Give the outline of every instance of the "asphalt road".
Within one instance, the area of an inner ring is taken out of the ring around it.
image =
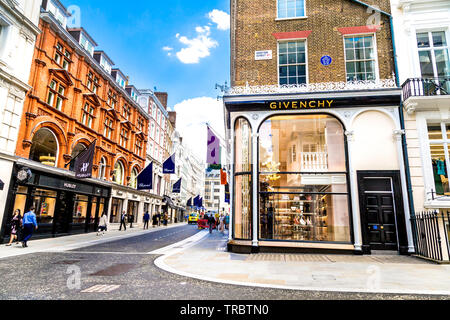
[[[9,258],[0,260],[0,300],[152,300],[192,300],[198,301],[219,300],[223,301],[266,300],[353,300],[429,300],[449,299],[450,297],[353,293],[319,292],[309,292],[275,289],[255,288],[215,283],[188,278],[172,274],[159,269],[153,264],[158,255],[148,255],[147,253],[192,236],[198,232],[196,226],[184,225],[179,227],[158,231],[144,235],[106,243],[63,253],[39,253]],[[212,241],[216,234],[206,236]]]

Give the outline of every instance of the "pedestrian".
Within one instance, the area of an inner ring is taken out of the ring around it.
[[[164,226],[167,226],[168,222],[168,213],[166,213],[168,212],[164,213],[164,217],[163,220]]]
[[[121,219],[119,231],[123,230],[122,229],[122,225],[124,227],[124,231],[126,231],[126,221],[127,217],[125,212],[124,210],[121,216]]]
[[[150,216],[148,212],[148,210],[144,215],[143,219],[144,221],[144,230],[149,228],[149,224]]]
[[[228,231],[229,229],[229,214],[227,213],[225,217],[225,227]]]
[[[133,228],[134,216],[134,215],[132,212],[129,216],[130,226],[130,228]]]
[[[104,212],[100,219],[98,227],[97,236],[99,236],[99,234],[101,231],[103,236],[107,230],[107,224],[108,224],[107,220],[107,216],[105,212]]]
[[[28,247],[27,243],[30,239],[32,237],[33,231],[38,229],[38,225],[37,223],[35,211],[35,207],[33,205],[26,214],[25,212],[23,219],[24,237],[22,242],[22,246],[24,247]]]
[[[224,218],[223,214],[221,214],[219,220],[220,220],[219,225],[219,230],[223,235],[224,231]]]
[[[17,244],[19,241],[19,234],[21,230],[22,224],[22,220],[21,213],[20,209],[16,209],[10,222],[11,226],[10,227],[10,240],[8,244],[5,246],[11,246],[14,240]]]
[[[158,211],[157,215],[158,227],[161,225],[161,215]]]
[[[158,218],[156,213],[154,216],[153,214],[152,220],[153,228],[155,228],[158,224]]]
[[[212,214],[208,217],[209,231],[211,234],[212,232],[213,226],[215,223],[215,218]]]

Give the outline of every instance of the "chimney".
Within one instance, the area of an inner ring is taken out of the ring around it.
[[[176,128],[176,112],[174,111],[170,111],[169,114],[169,120],[171,123],[174,129]]]
[[[155,95],[164,107],[166,111],[167,110],[168,100],[168,93],[164,92],[154,92]]]

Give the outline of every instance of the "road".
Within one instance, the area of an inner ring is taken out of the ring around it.
[[[324,292],[312,292],[244,287],[203,281],[184,277],[161,270],[154,265],[154,260],[160,256],[149,253],[192,236],[198,232],[196,226],[187,225],[161,230],[143,235],[66,252],[44,252],[3,259],[0,260],[0,300],[7,300],[154,300],[308,300],[340,300],[344,299],[371,300],[389,299],[393,300],[414,299],[424,300],[431,299],[448,299],[448,297],[352,293]],[[217,241],[218,233],[213,233],[201,241]]]

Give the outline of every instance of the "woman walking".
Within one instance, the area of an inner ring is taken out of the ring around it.
[[[20,209],[16,209],[11,220],[10,240],[8,244],[5,246],[11,246],[13,242],[14,241],[19,242],[19,233],[21,229],[22,224],[22,220],[21,213]]]
[[[103,213],[102,217],[100,219],[98,227],[97,235],[98,237],[101,231],[103,236],[107,230],[107,223],[108,225],[107,217],[106,213]]]

